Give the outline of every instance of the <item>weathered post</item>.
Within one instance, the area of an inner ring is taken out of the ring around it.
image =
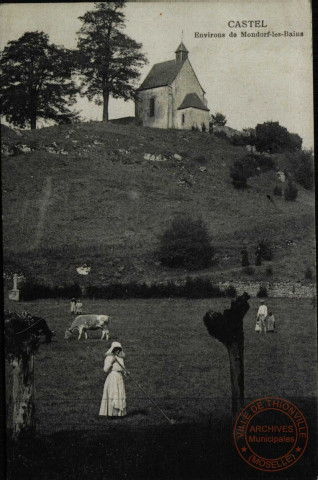
[[[203,319],[204,323],[207,328],[210,335],[222,342],[227,347],[230,363],[231,384],[232,398],[232,418],[233,424],[244,405],[244,342],[243,319],[250,307],[248,303],[250,297],[245,291],[242,295],[237,297],[236,300],[232,300],[230,309],[224,310],[223,314],[211,310],[207,312]]]
[[[31,345],[26,344],[22,355],[16,357],[12,364],[13,366],[13,386],[12,391],[13,413],[13,438],[16,439],[23,433],[28,433],[34,431],[35,427],[34,412],[34,380],[33,376],[34,370],[34,355],[30,346]]]
[[[12,392],[13,414],[13,428],[12,435],[14,440],[18,440],[21,434],[30,433],[35,430],[34,405],[34,354],[38,350],[40,337],[40,332],[42,334],[41,323],[30,315],[26,313],[20,315],[13,312],[5,312],[5,343],[6,357],[12,365],[13,369],[13,385]]]
[[[13,276],[13,289],[9,290],[9,298],[10,300],[19,301],[20,297],[20,291],[18,288],[18,276],[19,275],[15,274]]]

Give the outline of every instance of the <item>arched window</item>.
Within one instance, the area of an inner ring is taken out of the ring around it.
[[[154,117],[155,115],[155,98],[153,97],[151,98],[150,99],[150,111],[149,115],[150,117]]]
[[[184,125],[185,121],[185,114],[182,114],[182,125]]]

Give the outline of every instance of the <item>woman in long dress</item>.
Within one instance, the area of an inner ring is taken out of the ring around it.
[[[104,364],[104,372],[108,374],[104,386],[103,395],[99,413],[99,415],[113,417],[115,416],[122,417],[126,415],[126,396],[125,387],[123,379],[123,375],[125,370],[124,361],[123,359],[125,355],[119,342],[113,342],[110,348],[106,353]]]
[[[75,314],[76,308],[76,300],[77,299],[73,298],[71,300],[71,314]]]

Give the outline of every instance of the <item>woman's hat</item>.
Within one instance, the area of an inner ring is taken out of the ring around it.
[[[106,355],[110,355],[112,354],[114,349],[116,348],[120,348],[122,351],[122,347],[121,343],[114,341],[116,342],[112,342],[110,349],[106,352]],[[123,351],[122,352],[123,354]]]

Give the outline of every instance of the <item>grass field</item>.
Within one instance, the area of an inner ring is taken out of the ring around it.
[[[50,345],[42,344],[35,360],[35,374],[37,435],[31,448],[25,445],[19,453],[24,459],[24,469],[18,470],[19,462],[9,462],[13,480],[32,470],[31,480],[39,478],[119,478],[144,480],[154,478],[222,479],[263,478],[262,473],[245,466],[232,446],[229,364],[225,347],[207,334],[202,318],[209,308],[221,311],[231,303],[228,299],[202,300],[159,300],[85,301],[85,312],[111,314],[110,340],[106,342],[99,341],[99,332],[89,332],[89,340],[77,341],[75,334],[70,341],[64,340],[64,331],[72,320],[67,301],[40,301],[6,305],[10,309],[18,311],[26,310],[35,315],[43,316],[57,335]],[[310,426],[314,429],[316,414],[316,337],[315,312],[309,299],[268,299],[268,305],[277,318],[277,333],[260,335],[253,332],[258,302],[253,298],[250,302],[251,308],[244,320],[245,342],[245,385],[246,401],[265,396],[279,396],[292,401],[303,410]],[[128,415],[123,419],[111,420],[99,417],[98,413],[105,376],[102,369],[104,354],[112,340],[120,340],[126,353],[126,366],[134,377],[177,424],[171,426],[138,390],[130,379],[126,380]],[[298,465],[280,474],[282,478],[307,478],[314,478],[314,433],[312,433],[307,451]]]
[[[159,265],[155,253],[158,246],[159,236],[174,218],[180,215],[200,216],[207,225],[217,252],[217,260],[212,267],[197,274],[208,274],[218,280],[240,278],[242,274],[240,261],[243,242],[248,247],[250,262],[254,264],[256,243],[266,237],[274,247],[273,272],[272,280],[304,280],[306,267],[312,267],[315,250],[314,225],[314,194],[299,186],[297,202],[287,202],[275,196],[274,203],[268,200],[268,195],[273,196],[273,188],[279,184],[284,189],[274,170],[249,178],[247,190],[240,191],[233,188],[230,177],[230,165],[247,154],[246,148],[233,146],[227,141],[207,133],[146,128],[129,125],[115,125],[96,122],[69,126],[49,127],[34,131],[21,131],[19,137],[14,131],[7,128],[3,130],[2,141],[11,148],[20,143],[27,145],[33,149],[29,153],[2,157],[3,246],[6,272],[22,272],[29,278],[34,276],[39,283],[58,285],[81,280],[94,285],[106,284],[114,281],[151,281],[185,277],[189,273],[182,269],[172,271]],[[75,269],[85,263],[93,268],[88,278],[80,279]],[[170,160],[160,162],[145,160],[145,153],[166,155]],[[267,280],[264,264],[254,274],[255,281]],[[276,155],[275,160],[278,169],[282,160]],[[175,154],[182,155],[182,160],[174,159]],[[56,149],[56,154],[46,148]],[[66,156],[58,153],[62,149]]]

